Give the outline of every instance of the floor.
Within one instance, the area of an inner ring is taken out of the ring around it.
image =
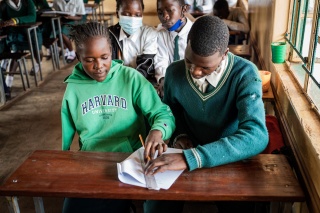
[[[61,150],[61,131],[60,110],[61,102],[65,88],[63,81],[65,77],[69,75],[75,63],[66,65],[61,62],[62,70],[53,71],[51,62],[44,59],[42,64],[43,70],[43,79],[37,87],[34,84],[33,78],[30,77],[31,88],[24,92],[18,75],[15,78],[12,93],[13,98],[4,105],[0,107],[0,185],[27,157],[31,153],[35,150],[42,149],[57,150]],[[184,213],[199,213],[216,212],[215,206],[211,203],[196,203],[188,202],[185,206]],[[46,213],[57,213],[61,212],[63,200],[62,198],[44,198],[44,207]],[[32,198],[28,197],[19,197],[20,212],[25,213],[30,213],[35,212]],[[5,197],[0,197],[0,213],[9,213]],[[142,212],[142,202],[136,202],[137,208],[137,213]],[[70,149],[77,150],[77,145],[76,141]],[[28,60],[28,67],[30,71],[30,60]]]

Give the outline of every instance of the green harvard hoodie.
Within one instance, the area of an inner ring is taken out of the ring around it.
[[[151,126],[151,130],[156,129],[161,131],[164,140],[169,139],[175,128],[174,118],[169,107],[162,103],[153,87],[142,75],[132,68],[122,65],[121,61],[112,61],[111,67],[106,79],[102,82],[98,82],[89,77],[84,71],[81,62],[76,65],[71,75],[65,79],[67,86],[63,99],[61,112],[62,122],[62,150],[69,150],[76,131],[79,136],[79,140],[80,150],[87,151],[130,152],[132,152],[141,147],[138,135],[147,136],[145,123],[146,119]]]

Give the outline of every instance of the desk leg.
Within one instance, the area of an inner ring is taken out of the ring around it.
[[[4,105],[6,102],[4,87],[3,83],[2,72],[0,75],[0,106]]]
[[[44,208],[43,201],[42,197],[33,197],[35,208],[35,212],[38,213],[45,213]]]
[[[20,211],[18,203],[18,198],[14,196],[12,197],[8,197],[8,196],[6,197],[7,201],[9,210],[10,213],[20,213]]]

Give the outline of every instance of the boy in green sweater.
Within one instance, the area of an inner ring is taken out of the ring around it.
[[[227,25],[217,17],[209,16],[203,16],[195,21],[189,33],[184,61],[178,61],[171,64],[167,69],[164,87],[164,102],[169,105],[176,119],[176,130],[172,138],[174,147],[184,149],[182,154],[171,154],[163,155],[151,161],[146,170],[146,174],[162,172],[166,170],[181,170],[186,169],[190,171],[200,168],[209,168],[242,160],[258,154],[264,150],[268,142],[268,135],[265,123],[265,113],[262,98],[262,86],[258,71],[255,65],[244,59],[236,56],[228,52],[229,31]],[[243,202],[228,204],[217,203],[220,212],[238,212],[240,207],[245,212],[252,212],[254,206]],[[166,207],[165,202],[157,201],[146,201],[145,212],[160,212]],[[182,209],[180,203],[171,204],[171,209],[176,209],[172,206],[178,207],[174,212],[178,212]],[[152,145],[146,144],[145,156],[150,155],[149,149]]]
[[[175,128],[174,118],[169,107],[163,103],[161,101],[152,85],[138,72],[132,68],[124,66],[121,62],[112,60],[110,39],[107,26],[103,24],[95,22],[73,26],[70,36],[75,43],[77,57],[80,62],[75,67],[71,75],[66,78],[67,87],[63,98],[61,111],[62,121],[62,150],[69,150],[76,131],[79,136],[80,151],[126,152],[133,152],[142,146],[139,138],[140,133],[144,138],[148,133],[145,142],[150,146],[153,153],[158,150],[160,155],[168,148],[164,141],[170,138]],[[66,198],[64,204],[63,212],[129,212],[130,201],[126,200],[86,199]],[[151,128],[149,133],[146,132],[145,120],[147,120]]]

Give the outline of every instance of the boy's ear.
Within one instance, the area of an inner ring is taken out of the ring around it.
[[[227,55],[229,51],[229,48],[227,48],[223,56],[223,61]]]
[[[118,12],[120,11],[116,10],[116,15],[119,20],[119,15]]]

